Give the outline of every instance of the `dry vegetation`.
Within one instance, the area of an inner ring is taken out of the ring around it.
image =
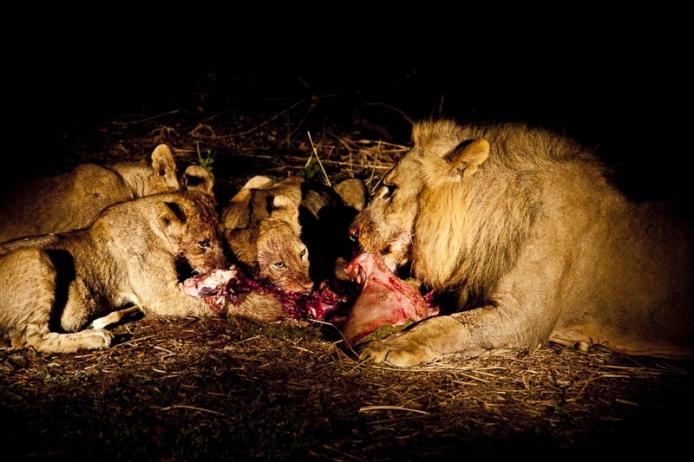
[[[495,452],[586,456],[611,450],[621,454],[676,453],[687,446],[693,430],[690,417],[694,409],[692,363],[619,356],[602,350],[586,353],[550,345],[531,352],[512,352],[470,360],[453,357],[421,368],[402,370],[363,364],[344,351],[336,333],[326,326],[289,323],[261,325],[242,320],[212,319],[145,319],[119,327],[120,343],[110,350],[50,356],[29,351],[0,350],[0,416],[3,444],[14,457],[76,459],[242,460],[247,459],[376,461],[466,457]],[[332,181],[355,175],[375,184],[392,162],[406,149],[382,127],[363,124],[347,130],[316,121],[309,103],[297,103],[275,112],[253,116],[224,113],[196,117],[177,111],[150,116],[130,116],[106,123],[95,136],[74,139],[69,160],[56,159],[55,170],[88,160],[107,161],[140,158],[159,142],[170,143],[184,164],[212,156],[220,205],[251,175],[268,171],[276,175],[323,174],[308,162],[314,151],[306,132],[309,126],[316,151]]]
[[[255,459],[411,460],[427,457],[502,451],[587,453],[607,449],[630,453],[648,449],[672,451],[685,445],[691,425],[687,419],[694,407],[691,395],[692,376],[687,364],[619,357],[603,350],[586,354],[561,348],[542,348],[529,354],[513,352],[472,360],[450,359],[407,371],[361,364],[345,354],[329,332],[293,324],[258,325],[244,321],[211,319],[193,320],[144,320],[119,328],[123,342],[110,350],[70,355],[40,355],[30,351],[0,352],[0,379],[3,421],[8,424],[3,435],[18,456],[57,456],[74,459],[92,456],[111,459],[153,458],[183,460],[196,459]]]

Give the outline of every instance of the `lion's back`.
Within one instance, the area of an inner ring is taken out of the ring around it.
[[[60,233],[86,227],[94,220],[98,213],[114,203],[130,199],[132,195],[120,176],[110,169],[92,164],[83,164],[71,171],[57,176],[36,179],[12,191],[4,197],[0,206],[0,242],[20,237],[38,235],[48,233]]]

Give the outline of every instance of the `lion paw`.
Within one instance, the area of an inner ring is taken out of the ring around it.
[[[104,329],[88,329],[80,333],[83,344],[83,348],[88,349],[101,349],[110,347],[115,336],[109,331]]]
[[[409,367],[417,365],[435,358],[427,347],[408,341],[407,335],[393,339],[367,345],[361,352],[359,358],[364,361],[370,361],[378,364],[382,363],[398,367]]]

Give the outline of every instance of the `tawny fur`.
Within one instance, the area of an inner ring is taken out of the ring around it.
[[[400,366],[412,365],[456,352],[472,357],[486,350],[509,348],[531,348],[550,339],[565,344],[580,342],[600,344],[624,353],[671,357],[690,357],[694,352],[692,261],[691,232],[664,204],[631,204],[606,179],[602,167],[592,153],[568,139],[521,125],[460,126],[447,120],[416,124],[413,131],[414,148],[384,177],[384,184],[352,226],[365,250],[381,253],[392,269],[411,260],[414,276],[425,285],[458,294],[459,308],[473,308],[451,316],[443,316],[424,321],[407,332],[365,348],[363,357]]]
[[[363,207],[365,198],[363,182],[356,180],[346,180],[336,187],[340,194],[328,187],[296,177],[274,180],[259,175],[251,179],[230,201],[223,213],[222,219],[227,242],[235,257],[261,277],[280,287],[298,291],[309,290],[313,282],[333,277],[336,258],[348,247],[346,229],[355,212],[352,207]],[[349,200],[352,206],[345,206],[342,194]]]
[[[41,235],[47,233],[60,233],[84,228],[90,224],[102,210],[115,203],[158,193],[178,190],[180,186],[176,174],[176,166],[170,149],[165,145],[158,145],[151,155],[151,165],[135,163],[121,163],[106,167],[93,164],[83,164],[68,172],[57,176],[39,178],[17,187],[7,194],[0,198],[0,242],[27,236]]]
[[[41,351],[62,352],[109,347],[113,338],[110,332],[101,328],[89,329],[89,322],[130,305],[140,306],[144,312],[159,315],[204,315],[211,312],[203,301],[187,296],[179,287],[179,269],[184,261],[193,270],[202,272],[224,267],[225,263],[216,214],[209,197],[195,193],[165,193],[120,203],[107,208],[88,229],[62,234],[15,240],[0,246],[0,329],[9,335],[14,347],[32,347]]]
[[[105,208],[118,202],[165,192],[173,192],[182,189],[204,193],[213,199],[214,178],[208,171],[197,165],[188,166],[181,178],[181,183],[177,178],[175,161],[169,147],[163,144],[156,147],[151,155],[151,163],[120,163],[108,166],[101,166],[93,164],[82,164],[71,171],[60,175],[35,179],[15,188],[7,194],[0,196],[0,242],[22,237],[39,235],[47,233],[61,233],[87,227]]]
[[[300,184],[293,179],[289,179],[280,184],[266,177],[257,176],[251,179],[230,201],[222,216],[225,239],[234,256],[258,277],[262,278],[283,289],[300,292],[311,290],[313,284],[309,276],[308,250],[300,238],[301,230],[299,223],[299,207],[301,200]]]

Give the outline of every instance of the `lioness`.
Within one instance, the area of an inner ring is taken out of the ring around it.
[[[102,327],[119,320],[122,316],[114,311],[133,304],[150,313],[162,315],[199,315],[209,313],[209,307],[202,301],[184,294],[179,287],[179,271],[186,268],[202,272],[224,267],[225,263],[215,210],[207,196],[196,193],[165,193],[116,204],[105,210],[89,228],[64,234],[21,239],[0,245],[0,306],[0,329],[8,333],[13,347],[29,347],[48,352],[64,352],[109,347],[113,335]]]
[[[105,167],[93,164],[83,164],[70,171],[60,175],[35,179],[0,197],[0,242],[22,237],[51,233],[60,233],[84,228],[91,223],[102,210],[117,202],[159,193],[179,190],[181,186],[177,177],[175,161],[169,147],[162,144],[155,148],[151,156],[151,165],[135,163],[120,163]],[[189,166],[182,177],[188,190],[197,190],[211,195],[213,180],[210,174],[199,166]]]
[[[402,334],[365,346],[361,358],[405,367],[432,360],[446,354],[459,352],[470,358],[490,349],[530,348],[550,340],[564,344],[600,344],[622,353],[668,357],[690,357],[694,354],[693,291],[694,258],[690,231],[658,203],[632,204],[606,180],[603,169],[592,153],[571,141],[548,132],[519,125],[461,126],[449,121],[416,123],[413,130],[414,146],[386,176],[367,208],[355,219],[351,231],[365,250],[380,253],[392,269],[411,261],[414,278],[436,290],[453,292],[464,312],[426,319]]]

